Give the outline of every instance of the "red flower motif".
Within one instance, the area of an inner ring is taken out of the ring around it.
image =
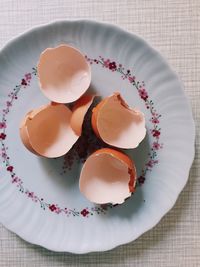
[[[1,151],[0,155],[1,155],[3,159],[6,159],[7,158],[7,154],[6,153]]]
[[[7,106],[7,107],[11,107],[12,105],[13,104],[9,101],[6,102]]]
[[[0,129],[5,129],[6,127],[6,123],[4,122],[0,122]]]
[[[108,59],[104,61],[104,66],[107,68],[109,68],[110,60]]]
[[[161,146],[158,142],[154,142],[152,146],[153,149],[158,150],[162,147]]]
[[[154,164],[154,161],[153,160],[149,160],[146,164],[147,167],[152,168]]]
[[[160,135],[160,131],[154,129],[153,131],[152,129],[152,133],[153,137],[159,137]]]
[[[49,209],[53,212],[57,209],[55,205],[53,204],[49,206]]]
[[[12,183],[17,183],[19,180],[19,178],[17,177],[13,177],[12,179]]]
[[[0,135],[0,139],[3,140],[5,140],[6,136],[6,134],[2,133]]]
[[[86,217],[89,213],[90,212],[86,209],[84,209],[81,211],[81,215],[84,217]]]
[[[30,81],[31,79],[31,73],[27,73],[26,75],[25,73],[25,77],[26,81]]]
[[[145,181],[145,177],[144,176],[140,176],[139,178],[138,176],[138,181],[141,186],[142,183],[143,185]]]
[[[156,124],[160,123],[159,122],[158,118],[154,117],[151,119],[152,124],[153,123]]]
[[[134,75],[133,77],[129,77],[128,79],[130,82],[130,83],[134,82],[135,78]]]
[[[21,80],[21,85],[22,85],[26,86],[27,84],[26,80],[24,79]]]
[[[112,70],[116,70],[117,66],[116,68],[116,63],[115,62],[111,62],[110,64],[109,62],[109,69]]]
[[[141,89],[138,90],[138,91],[141,98],[146,101],[148,97],[148,95],[147,91],[143,88]]]
[[[55,211],[57,213],[55,214],[60,214],[62,211],[58,206]]]
[[[28,192],[28,196],[29,198],[33,198],[34,194],[33,192]]]
[[[154,165],[158,163],[158,160],[149,160],[146,164],[147,167],[152,168],[153,168]]]
[[[12,172],[14,168],[12,167],[14,166],[8,166],[7,169],[7,171]]]

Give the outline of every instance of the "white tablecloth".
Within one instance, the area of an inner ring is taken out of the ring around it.
[[[35,25],[49,22],[56,19],[87,18],[114,23],[130,31],[141,35],[166,57],[169,62],[179,75],[185,86],[185,91],[190,99],[196,124],[197,137],[196,142],[196,155],[187,185],[178,200],[175,206],[154,229],[145,234],[135,242],[105,253],[97,253],[79,256],[66,253],[58,254],[27,243],[8,231],[0,224],[0,266],[6,267],[41,266],[55,267],[64,266],[124,266],[153,267],[191,267],[200,266],[200,140],[199,136],[200,128],[200,0],[139,0],[135,1],[127,0],[56,0],[31,0],[27,1],[17,0],[0,0],[0,48],[10,39]]]

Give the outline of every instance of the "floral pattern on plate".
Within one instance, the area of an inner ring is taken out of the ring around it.
[[[80,210],[73,208],[61,207],[57,204],[51,203],[47,203],[43,198],[39,198],[35,193],[30,191],[26,188],[24,186],[22,179],[18,177],[11,163],[12,160],[9,156],[9,149],[6,143],[7,114],[12,111],[12,105],[18,98],[18,94],[21,90],[26,89],[30,86],[31,81],[37,74],[37,69],[33,68],[31,72],[25,74],[20,83],[14,87],[9,94],[2,112],[2,118],[0,122],[0,138],[1,148],[0,155],[2,158],[5,165],[6,169],[10,174],[11,178],[11,183],[16,185],[21,193],[26,195],[28,199],[40,204],[40,207],[44,210],[48,210],[53,213],[58,214],[64,213],[67,216],[80,216],[87,218],[96,214],[103,214],[118,205],[107,204],[91,207],[86,207]],[[154,103],[151,99],[146,89],[144,81],[139,82],[129,69],[127,70],[120,64],[119,64],[114,61],[109,59],[105,59],[101,56],[97,59],[93,59],[85,56],[90,65],[95,64],[102,66],[112,72],[118,72],[123,80],[127,80],[137,91],[146,108],[150,113],[150,121],[152,126],[149,132],[153,138],[149,154],[148,153],[149,158],[145,165],[145,166],[137,180],[137,186],[143,185],[145,181],[147,172],[152,170],[155,165],[159,163],[158,156],[158,150],[162,149],[163,145],[160,141],[161,133],[160,122],[161,114],[159,114],[155,108]],[[80,152],[80,146],[75,146],[64,158],[64,162],[63,169],[70,169],[73,164],[74,160],[80,160],[84,161],[87,154],[82,155]],[[101,144],[99,143],[94,143],[90,150],[100,148]]]

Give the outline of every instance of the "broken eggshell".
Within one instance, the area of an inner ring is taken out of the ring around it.
[[[83,95],[81,98],[76,101],[73,107],[72,112],[72,116],[70,122],[70,124],[72,128],[76,134],[76,135],[81,136],[82,131],[82,127],[84,119],[85,116],[92,103],[94,99],[95,95],[90,95],[86,94],[88,95]]]
[[[48,48],[41,53],[37,67],[38,71],[38,77],[41,90],[46,97],[55,102],[60,103],[70,103],[76,100],[81,97],[89,87],[91,80],[91,69],[83,54],[79,50],[64,44],[54,48]]]
[[[31,152],[37,155],[39,155],[33,148],[31,145],[29,138],[29,136],[26,125],[28,121],[29,117],[29,115],[30,117],[33,111],[29,111],[26,115],[21,123],[20,130],[20,136],[23,143],[26,148]]]
[[[136,148],[139,144],[144,138],[146,134],[145,122],[145,118],[143,113],[136,109],[131,109],[123,99],[119,93],[115,93],[108,97],[103,100],[93,109],[92,118],[92,126],[94,131],[97,136],[101,138],[104,142],[115,147],[127,149]]]
[[[103,148],[95,152],[88,158],[84,164],[80,175],[80,179],[79,184],[80,190],[87,199],[97,204],[106,204],[104,203],[120,204],[124,202],[126,198],[130,197],[135,188],[136,180],[136,169],[134,164],[132,160],[125,154],[116,150],[109,148]]]
[[[49,158],[54,158],[59,157],[67,153],[75,143],[79,137],[75,134],[70,125],[70,121],[72,114],[71,110],[69,108],[62,104],[51,103],[29,112],[25,117],[22,122],[20,128],[20,136],[23,143],[28,150],[37,155],[43,156]]]

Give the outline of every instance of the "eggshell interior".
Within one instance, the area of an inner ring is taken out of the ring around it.
[[[45,96],[51,100],[60,103],[68,103],[72,102],[76,100],[85,93],[89,86],[91,81],[91,71],[90,67],[85,58],[80,51],[70,46],[66,45],[61,45],[55,48],[49,48],[44,51],[40,56],[38,64],[38,75],[40,87]]]
[[[70,124],[75,133],[79,136],[81,136],[82,131],[82,127],[84,119],[85,116],[94,99],[95,95],[84,95],[78,100],[77,100],[73,108],[72,112],[72,116],[70,122]]]
[[[22,140],[25,145],[31,152],[35,152],[40,155],[45,157],[52,158],[58,157],[63,155],[67,153],[71,148],[76,141],[77,141],[78,137],[70,127],[70,121],[72,113],[71,110],[62,104],[51,104],[33,111],[29,114],[24,125],[22,125],[20,131]],[[28,140],[28,147],[26,141],[23,140]]]
[[[128,156],[122,153],[117,151],[117,156],[114,149],[105,149],[101,149],[96,152],[89,157],[86,161],[82,169],[79,182],[80,190],[90,201],[99,204],[110,203],[115,204],[119,204],[123,203],[126,198],[130,197],[133,190],[134,190],[136,173],[135,167],[133,163]],[[129,186],[131,182],[131,187]]]
[[[103,141],[108,144],[116,147],[128,149],[137,147],[144,138],[146,134],[145,121],[144,114],[136,109],[130,109],[123,99],[119,93],[116,93],[111,96],[105,99],[97,105],[97,107],[93,109],[92,121],[92,125],[93,129],[98,136],[100,136]]]

